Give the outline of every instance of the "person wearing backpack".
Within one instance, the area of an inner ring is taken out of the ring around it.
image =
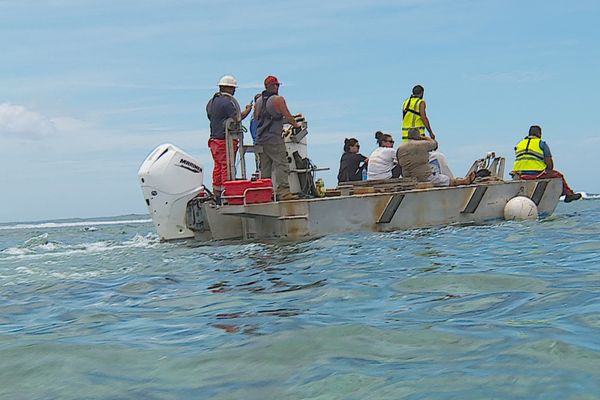
[[[256,143],[262,146],[262,151],[259,155],[261,178],[271,178],[273,172],[275,176],[276,186],[275,191],[277,200],[293,200],[299,197],[289,192],[289,164],[283,137],[283,126],[286,121],[295,128],[301,128],[300,124],[296,121],[290,112],[283,96],[279,96],[279,88],[281,84],[275,76],[267,76],[264,81],[265,89],[256,100],[254,111],[254,117],[257,122],[257,128]]]

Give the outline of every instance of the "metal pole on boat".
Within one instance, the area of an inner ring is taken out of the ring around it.
[[[235,149],[234,140],[238,140],[238,145],[243,146],[243,131],[244,129],[240,123],[235,121],[232,117],[225,121],[226,156],[227,168],[227,180],[236,180],[235,161]],[[243,152],[241,152],[240,164],[242,175],[245,179],[246,174],[245,163]]]
[[[226,153],[227,171],[227,180],[229,181],[234,180],[235,176],[235,159],[234,146],[231,128],[234,123],[235,123],[233,119],[229,119],[225,121]]]
[[[243,130],[242,130],[239,135],[239,141],[240,161],[240,168],[242,176],[242,179],[247,179],[246,173],[245,152],[244,144],[243,139]]]

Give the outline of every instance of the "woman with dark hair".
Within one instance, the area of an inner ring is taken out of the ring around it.
[[[375,149],[369,158],[370,160],[368,172],[368,180],[395,178],[400,177],[400,169],[397,165],[396,152],[393,147],[394,141],[391,135],[380,131],[376,131],[375,136],[379,147]]]
[[[338,175],[338,182],[358,181],[362,180],[362,172],[368,162],[368,158],[358,152],[360,147],[357,139],[353,138],[346,138],[344,142],[344,153],[341,158],[340,163],[340,167]]]

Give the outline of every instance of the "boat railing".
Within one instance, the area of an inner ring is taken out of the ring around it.
[[[504,180],[505,162],[505,158],[500,156],[496,156],[495,152],[488,152],[485,157],[475,160],[465,176],[469,175],[472,172],[476,172],[482,170],[489,170],[490,174],[489,176],[496,179],[500,180]]]

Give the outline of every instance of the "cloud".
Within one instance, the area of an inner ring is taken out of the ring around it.
[[[16,137],[21,139],[34,140],[39,140],[56,134],[57,128],[54,122],[49,118],[27,109],[23,106],[6,103],[0,103],[0,137]]]
[[[18,150],[9,154],[23,156],[23,152],[35,160],[45,159],[78,160],[85,156],[97,158],[126,157],[130,154],[137,158],[140,152],[149,151],[160,143],[173,142],[184,148],[202,152],[209,137],[209,129],[183,129],[169,125],[143,124],[130,124],[117,128],[105,126],[87,118],[83,120],[68,116],[49,116],[32,111],[24,106],[7,103],[0,103],[0,147]]]

